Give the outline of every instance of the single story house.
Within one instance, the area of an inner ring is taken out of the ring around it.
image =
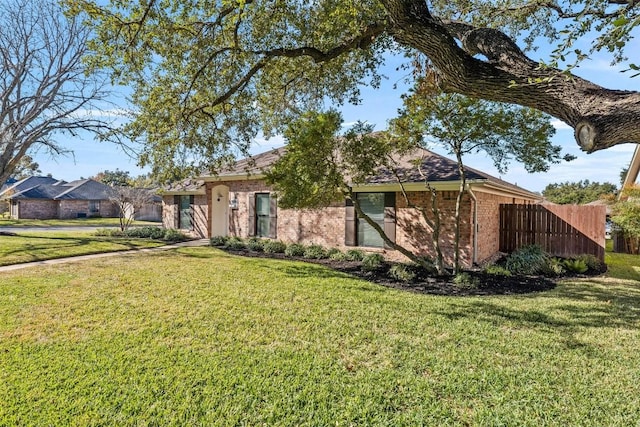
[[[276,161],[286,148],[284,147],[241,160],[217,175],[204,175],[172,186],[163,193],[163,223],[165,227],[182,229],[197,237],[228,236],[248,237],[253,236],[276,239],[289,243],[316,244],[344,249],[354,247],[382,253],[389,259],[404,260],[403,256],[395,251],[385,247],[382,238],[362,219],[357,217],[349,200],[338,202],[324,208],[313,210],[280,209],[277,204],[277,194],[265,183],[263,171]],[[460,176],[456,162],[427,150],[421,150],[410,158],[398,159],[397,171],[401,176],[408,203],[394,174],[383,170],[365,184],[353,188],[363,209],[382,226],[388,236],[397,243],[419,254],[433,256],[430,230],[418,210],[411,206],[425,207],[430,213],[430,194],[426,188],[425,181],[436,191],[438,206],[441,212],[441,246],[447,263],[451,264],[453,259],[454,217],[456,199],[460,183]],[[540,203],[541,196],[472,168],[466,168],[467,188],[461,207],[461,262],[467,266],[489,259],[499,251],[500,204],[525,204]],[[420,162],[419,171],[414,162],[417,158]]]
[[[110,217],[119,216],[116,207],[109,201],[110,187],[93,180],[77,180],[70,183],[50,177],[31,176],[19,181],[10,186],[1,193],[0,198],[9,200],[11,217],[15,219],[62,219],[97,216]]]
[[[8,200],[10,204],[10,214],[13,219],[65,219],[97,216],[106,217],[118,217],[117,207],[109,200],[111,187],[90,179],[86,179],[67,182],[50,177],[32,176],[19,181],[8,187],[0,194],[0,198]]]

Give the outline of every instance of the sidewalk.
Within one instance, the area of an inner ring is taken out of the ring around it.
[[[154,252],[184,247],[204,246],[209,245],[209,239],[201,239],[199,240],[192,240],[184,242],[180,242],[158,247],[152,248],[137,249],[122,251],[109,252],[53,259],[38,261],[16,264],[4,266],[0,266],[0,272],[17,270],[36,266],[60,264],[69,262],[87,260],[122,255],[137,253]]]

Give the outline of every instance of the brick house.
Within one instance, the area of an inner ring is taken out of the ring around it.
[[[0,194],[0,198],[9,200],[11,219],[65,219],[96,216],[105,217],[119,217],[118,208],[109,199],[111,188],[99,182],[89,179],[67,182],[48,177],[28,177],[9,186]]]
[[[231,168],[217,175],[206,175],[174,185],[163,193],[163,226],[182,229],[197,237],[228,236],[273,238],[289,243],[317,244],[336,248],[360,247],[369,251],[381,252],[389,259],[404,260],[402,255],[385,247],[381,238],[364,220],[358,218],[350,201],[342,201],[317,210],[280,209],[277,205],[277,195],[265,182],[263,172],[283,153],[284,147],[239,161]],[[430,207],[430,194],[425,189],[425,181],[437,191],[438,206],[441,212],[441,246],[447,263],[452,264],[455,203],[460,181],[457,165],[454,161],[426,150],[422,150],[410,158],[398,159],[398,167],[409,202],[405,198],[394,174],[384,170],[364,185],[353,188],[363,209],[382,226],[389,238],[417,253],[433,257],[429,230],[419,212],[408,205]],[[467,266],[491,258],[499,249],[499,204],[527,204],[541,202],[541,196],[471,168],[467,168],[467,190],[462,201],[461,220],[461,263]],[[420,158],[420,171],[415,165],[415,158]]]

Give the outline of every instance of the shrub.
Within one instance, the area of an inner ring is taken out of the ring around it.
[[[580,274],[584,273],[589,269],[585,261],[581,259],[565,259],[563,263],[567,271]]]
[[[237,251],[245,249],[246,245],[242,238],[235,237],[235,236],[229,239],[228,238],[225,248],[229,250],[233,250]]]
[[[522,274],[527,275],[544,273],[546,270],[549,257],[542,249],[540,246],[534,245],[525,246],[513,252],[506,259],[505,266],[512,274]]]
[[[479,284],[479,279],[470,275],[470,274],[466,272],[462,272],[456,274],[453,279],[453,283],[457,285],[472,288],[476,288]]]
[[[416,279],[417,275],[413,268],[405,264],[395,264],[390,268],[388,273],[390,277],[396,280],[404,282],[411,282]]]
[[[115,237],[124,237],[124,231],[123,233],[120,229],[110,228],[100,228],[102,229],[97,229],[94,233],[94,235],[98,236]]]
[[[332,248],[328,250],[327,255],[329,259],[337,261],[342,261],[346,260],[346,254],[336,248]]]
[[[258,238],[254,237],[253,237],[249,239],[248,239],[245,244],[246,248],[252,251],[259,252],[263,251],[264,247],[264,241]]]
[[[375,253],[365,255],[362,261],[362,269],[366,271],[372,271],[380,268],[384,263],[384,258],[381,254]]]
[[[154,226],[145,226],[141,227],[136,227],[130,228],[126,230],[125,235],[129,237],[140,238],[161,239],[165,239],[165,230],[162,228]]]
[[[164,230],[164,235],[163,239],[167,241],[174,242],[184,241],[188,239],[188,237],[184,234],[178,230],[170,228],[171,229],[168,229]]]
[[[286,256],[293,257],[299,257],[303,256],[305,252],[305,248],[303,245],[294,243],[287,246],[284,252]]]
[[[584,261],[590,271],[598,272],[602,272],[606,271],[606,267],[603,262],[602,262],[595,256],[591,254],[584,254],[577,257],[576,258]]]
[[[264,243],[263,249],[265,253],[284,253],[287,247],[288,246],[284,243],[280,241],[274,240],[269,240]]]
[[[322,246],[318,245],[309,245],[305,250],[303,254],[303,257],[309,259],[324,259],[328,257],[327,252]]]
[[[215,236],[210,239],[210,244],[211,246],[220,247],[224,247],[227,243],[229,239],[227,236]]]
[[[488,266],[483,271],[487,274],[498,276],[508,277],[512,276],[512,273],[507,268],[497,265],[493,264]]]
[[[554,257],[550,257],[547,262],[547,267],[545,271],[544,270],[545,275],[555,276],[562,275],[565,271],[565,267],[563,262],[561,259]]]
[[[365,255],[365,254],[362,250],[356,249],[349,249],[345,254],[346,260],[351,261],[362,261]]]

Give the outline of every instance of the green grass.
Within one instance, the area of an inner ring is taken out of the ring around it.
[[[313,264],[231,256],[208,246],[151,254],[138,254],[0,274],[0,425],[150,425],[389,426],[415,425],[628,426],[640,423],[640,285],[635,282],[605,278],[565,281],[552,291],[533,295],[464,298],[427,296],[380,287]]]
[[[0,227],[59,227],[70,226],[81,227],[85,226],[90,227],[119,227],[119,218],[83,218],[62,220],[56,219],[47,220],[25,219],[16,220],[7,218],[0,218]],[[131,225],[158,225],[158,222],[140,221],[134,221]]]
[[[607,264],[608,270],[606,274],[609,277],[640,281],[640,256],[636,255],[624,254],[616,253],[612,252],[612,243],[609,239],[607,242],[605,258],[605,263]]]
[[[143,239],[101,237],[95,236],[88,232],[49,232],[45,233],[23,232],[13,236],[0,236],[0,266],[36,261],[82,255],[155,247],[167,244],[166,242]]]

